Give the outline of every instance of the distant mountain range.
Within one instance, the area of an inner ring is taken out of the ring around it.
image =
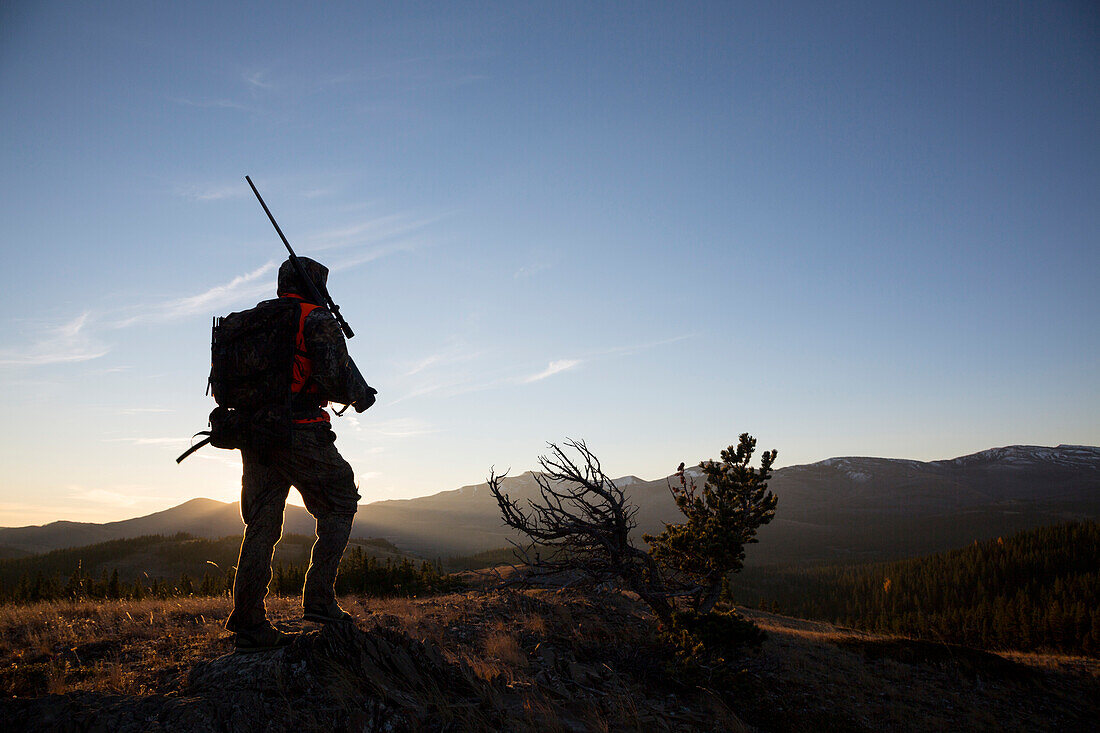
[[[842,457],[776,470],[769,486],[780,499],[775,521],[760,530],[760,544],[747,549],[750,564],[897,558],[947,549],[1029,528],[1074,519],[1100,518],[1100,447],[1060,445],[1056,447],[1008,446],[953,459],[930,462],[885,458]],[[428,557],[469,554],[506,545],[515,536],[502,525],[496,504],[485,483],[414,499],[376,502],[360,506],[352,536],[385,538],[401,548]],[[238,505],[198,498],[168,510],[128,520],[99,524],[61,521],[41,526],[0,529],[0,555],[9,557],[135,536],[184,532],[211,538],[239,534],[243,528]],[[647,482],[628,475],[616,480],[638,507],[639,533],[659,531],[663,523],[679,521],[668,488],[669,477]],[[285,533],[312,534],[314,520],[300,507],[287,506]],[[537,497],[537,486],[531,472],[505,479],[504,488],[516,498]],[[703,472],[693,467],[688,473],[699,478]]]
[[[1100,514],[1100,447],[1061,445],[1056,447],[1016,446],[996,448],[949,460],[929,462],[874,458],[834,458],[808,465],[787,467],[776,472],[770,486],[780,499],[776,519],[760,531],[761,546],[749,550],[749,559],[758,561],[797,562],[901,558],[963,546],[970,543],[1069,520],[1096,519]]]

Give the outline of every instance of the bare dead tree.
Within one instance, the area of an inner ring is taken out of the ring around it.
[[[539,501],[528,500],[525,506],[505,493],[502,483],[507,474],[498,475],[491,470],[488,485],[500,508],[504,522],[531,539],[528,546],[515,545],[528,569],[523,579],[529,581],[550,576],[576,576],[572,582],[624,584],[650,606],[662,622],[669,622],[673,611],[669,598],[698,590],[671,589],[666,586],[656,562],[649,554],[631,544],[630,533],[635,528],[637,507],[630,504],[624,491],[605,475],[597,458],[581,440],[567,439],[564,445],[578,454],[580,460],[572,460],[563,448],[553,443],[548,444],[550,452],[538,459],[542,470],[534,475],[540,491]]]

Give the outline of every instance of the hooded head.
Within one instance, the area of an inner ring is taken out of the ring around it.
[[[296,294],[306,298],[310,298],[309,288],[300,279],[292,261],[288,258],[279,268],[277,292],[280,296],[286,294]],[[326,289],[328,270],[325,266],[307,257],[297,257],[298,261],[303,267],[306,273],[316,286],[318,291],[323,295]]]

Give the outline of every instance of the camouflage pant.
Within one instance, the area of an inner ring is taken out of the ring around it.
[[[262,458],[250,450],[242,449],[243,470],[241,511],[246,525],[234,582],[234,609],[225,626],[232,632],[266,623],[265,599],[272,574],[271,564],[275,545],[281,537],[285,503],[292,484],[301,493],[307,510],[317,521],[316,535],[303,590],[303,603],[307,605],[328,604],[335,600],[334,585],[340,560],[347,544],[359,498],[351,466],[340,455],[333,443],[333,435],[327,425],[313,425],[294,429],[294,442],[290,448],[274,450]]]

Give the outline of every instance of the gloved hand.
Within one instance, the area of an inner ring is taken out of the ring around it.
[[[377,390],[368,386],[367,389],[367,395],[363,398],[355,402],[353,406],[357,413],[361,413],[370,408],[376,401]]]

